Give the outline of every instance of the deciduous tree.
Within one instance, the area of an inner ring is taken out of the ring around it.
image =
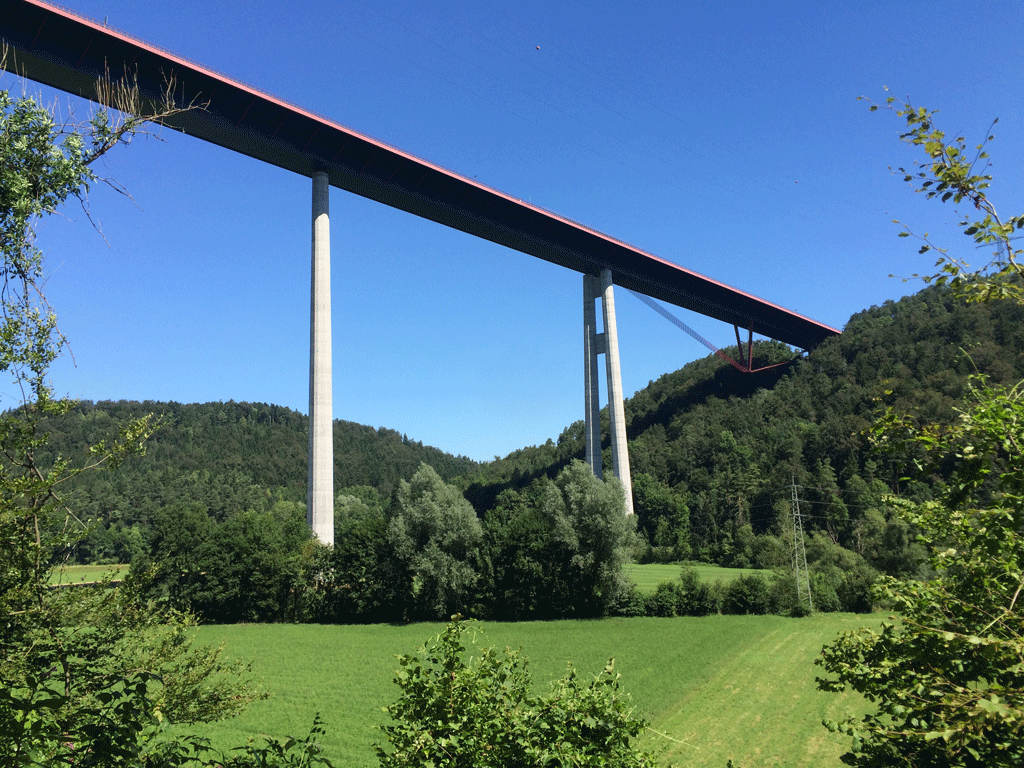
[[[1024,385],[995,386],[977,375],[952,425],[923,422],[890,408],[873,428],[877,439],[915,458],[919,472],[933,472],[943,465],[954,465],[952,475],[935,499],[916,504],[905,499],[890,499],[927,545],[934,578],[924,580],[884,578],[877,587],[877,595],[894,607],[898,615],[877,629],[867,628],[844,635],[826,647],[817,662],[832,676],[818,679],[821,690],[838,691],[848,687],[863,694],[875,707],[865,716],[827,725],[853,736],[853,748],[841,758],[846,764],[864,766],[1018,766],[1024,763],[1024,616],[1020,601],[1024,586]],[[925,233],[920,251],[938,250],[940,273],[924,278],[938,283],[949,282],[957,294],[972,301],[1006,298],[1022,301],[1019,249],[1013,247],[1014,230],[1024,227],[1024,216],[1001,219],[984,192],[991,177],[975,169],[985,158],[986,139],[969,153],[961,136],[950,140],[935,125],[935,112],[889,98],[886,105],[907,121],[903,140],[924,150],[927,159],[905,177],[929,197],[968,203],[984,217],[961,216],[961,225],[976,244],[995,249],[990,263],[978,271],[933,245]]]
[[[898,612],[879,629],[867,628],[842,636],[824,649],[818,661],[831,676],[819,679],[819,688],[832,692],[848,687],[865,695],[876,707],[867,715],[830,725],[854,737],[853,749],[842,758],[847,764],[861,766],[1020,766],[1024,760],[1024,614],[1019,603],[1024,586],[1024,405],[1021,388],[990,387],[980,378],[954,427],[913,424],[908,418],[892,415],[882,426],[888,439],[909,440],[928,448],[930,463],[959,459],[958,469],[940,499],[920,504],[893,499],[930,549],[929,561],[937,576],[928,580],[882,579],[876,594]]]
[[[94,445],[84,468],[59,455],[42,462],[47,437],[39,425],[47,417],[66,413],[72,404],[54,398],[45,376],[64,343],[42,291],[43,256],[34,239],[36,222],[74,199],[84,200],[90,185],[100,181],[91,164],[142,130],[148,122],[178,110],[170,99],[151,114],[131,84],[99,83],[98,99],[121,110],[120,114],[99,108],[86,123],[60,125],[37,99],[0,90],[0,323],[0,375],[8,377],[22,397],[0,416],[0,764],[5,766],[68,765],[134,766],[145,762],[147,754],[202,751],[199,739],[162,742],[157,738],[171,718],[186,722],[232,715],[255,695],[234,675],[239,667],[223,661],[218,650],[192,648],[188,617],[143,602],[133,588],[55,591],[48,586],[50,572],[65,559],[85,528],[58,493],[68,476],[104,466],[112,467],[143,444],[152,429],[145,417],[128,423],[115,440]]]
[[[1000,214],[986,192],[993,177],[984,171],[990,166],[987,145],[994,137],[989,131],[980,143],[970,148],[963,134],[956,133],[951,137],[937,125],[937,111],[915,106],[890,95],[883,105],[870,105],[872,111],[882,108],[893,111],[906,122],[906,131],[899,136],[902,141],[923,151],[927,158],[908,168],[898,167],[905,180],[926,197],[958,205],[966,201],[971,206],[958,213],[959,224],[978,247],[989,252],[989,261],[979,267],[951,254],[948,248],[936,244],[927,233],[920,235],[898,221],[904,227],[899,236],[916,238],[921,242],[919,253],[937,252],[937,274],[916,276],[939,285],[949,282],[961,296],[971,301],[988,301],[1002,297],[1024,302],[1024,265],[1021,261],[1024,250],[1015,247],[1015,231],[1024,230],[1024,213],[1007,217]],[[990,131],[998,122],[998,118],[993,121]]]
[[[401,481],[394,500],[389,528],[389,537],[398,556],[414,576],[413,613],[435,619],[468,610],[477,599],[474,594],[479,582],[479,557],[483,531],[474,509],[456,488],[445,483],[431,467],[423,463],[410,481]]]

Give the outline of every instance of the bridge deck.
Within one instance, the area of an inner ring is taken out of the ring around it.
[[[98,23],[35,0],[0,0],[0,35],[12,50],[7,66],[35,81],[95,100],[95,83],[106,72],[116,80],[129,71],[136,77],[143,97],[156,100],[164,90],[168,77],[173,77],[178,104],[207,103],[206,109],[188,111],[167,121],[172,128],[308,177],[318,170],[327,171],[331,185],[582,273],[595,274],[607,266],[619,285],[804,349],[812,348],[837,330],[638,249],[596,231],[430,163],[318,115]]]

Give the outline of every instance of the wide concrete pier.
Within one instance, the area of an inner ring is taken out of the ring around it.
[[[603,477],[601,441],[598,368],[597,357],[600,353],[605,355],[613,469],[614,476],[622,483],[625,491],[626,514],[633,514],[631,477],[629,464],[615,312],[612,272],[607,268],[602,270],[600,277],[584,274],[584,359],[585,391],[585,428],[586,460],[597,477]],[[603,333],[597,333],[595,302],[599,297],[602,303]]]

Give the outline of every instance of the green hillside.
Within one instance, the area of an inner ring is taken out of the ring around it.
[[[915,295],[855,314],[842,333],[800,359],[778,342],[762,342],[755,345],[755,364],[789,363],[758,374],[741,374],[711,355],[658,378],[625,403],[636,509],[644,543],[633,555],[642,561],[694,560],[727,567],[770,569],[788,565],[793,481],[797,484],[812,559],[845,572],[866,568],[898,575],[915,572],[918,556],[911,531],[881,501],[888,492],[925,499],[942,477],[907,477],[908,457],[873,453],[864,432],[884,404],[914,412],[927,419],[948,420],[970,372],[982,371],[998,383],[1024,378],[1023,308],[1011,302],[965,305],[940,288],[929,288]],[[265,404],[233,403],[82,402],[66,417],[49,425],[53,453],[79,457],[88,443],[112,437],[119,422],[152,411],[161,423],[144,456],[130,459],[117,473],[90,473],[66,487],[70,506],[80,518],[96,521],[96,528],[75,552],[78,562],[129,562],[140,550],[150,520],[160,510],[183,503],[221,522],[242,511],[299,510],[305,499],[306,416],[289,409]],[[337,494],[366,497],[367,486],[386,509],[400,479],[408,479],[422,461],[432,466],[444,480],[454,482],[485,521],[503,491],[506,509],[539,478],[552,478],[583,451],[582,421],[568,426],[557,441],[522,449],[483,465],[412,441],[397,431],[335,421],[335,483]]]
[[[892,493],[920,502],[939,492],[951,466],[927,476],[913,474],[913,455],[878,453],[865,433],[886,405],[937,422],[951,419],[971,373],[981,371],[997,383],[1024,379],[1023,307],[1011,302],[966,305],[941,288],[929,288],[916,295],[856,314],[842,333],[799,359],[781,344],[763,341],[754,348],[756,365],[784,363],[759,374],[745,375],[709,356],[653,382],[626,402],[637,535],[622,527],[621,502],[574,459],[583,455],[582,423],[571,424],[556,443],[524,448],[491,463],[475,464],[408,440],[395,431],[336,422],[336,546],[329,552],[309,552],[304,505],[305,418],[274,406],[228,403],[193,406],[152,403],[86,403],[52,425],[52,450],[69,456],[91,441],[111,437],[116,422],[152,410],[163,423],[145,456],[130,459],[117,473],[93,473],[69,489],[68,505],[80,518],[99,521],[73,554],[79,562],[129,562],[158,568],[154,594],[194,611],[204,622],[261,621],[369,622],[440,619],[457,612],[478,617],[517,620],[613,615],[689,615],[802,611],[792,575],[793,511],[800,513],[814,611],[871,611],[870,586],[880,573],[900,577],[927,576],[918,535],[887,500]],[[631,591],[621,578],[621,564],[631,559],[640,563],[688,562],[777,573],[701,592],[693,581]],[[325,581],[316,576],[322,566],[333,575]]]
[[[909,457],[874,453],[864,432],[887,404],[935,421],[950,420],[970,374],[979,370],[998,383],[1024,379],[1024,308],[1010,301],[968,305],[954,299],[948,290],[929,288],[915,295],[860,312],[851,318],[842,335],[827,341],[804,358],[759,374],[742,374],[712,355],[659,378],[625,402],[635,506],[641,526],[657,550],[649,555],[671,560],[689,558],[726,566],[771,568],[782,564],[776,544],[760,540],[765,534],[787,535],[793,483],[798,485],[805,528],[864,557],[877,569],[897,574],[908,567],[910,538],[881,500],[888,493],[927,499],[941,477],[913,477],[907,481]],[[461,481],[479,513],[485,514],[502,490],[524,488],[536,477],[552,476],[569,461],[583,456],[583,422],[568,427],[556,442],[524,449],[482,466]],[[768,365],[792,357],[791,352],[773,341],[755,345],[755,364]],[[607,416],[604,412],[605,466],[610,466]]]
[[[121,401],[81,402],[66,416],[47,423],[49,453],[84,462],[86,447],[115,437],[119,423],[152,413],[159,425],[143,456],[130,457],[115,473],[90,472],[72,480],[64,488],[70,507],[80,519],[95,521],[96,528],[77,550],[78,561],[130,562],[141,534],[157,511],[174,504],[198,505],[219,521],[243,511],[268,511],[277,503],[305,504],[308,417],[290,409],[272,405],[234,402],[197,404]],[[402,479],[409,479],[422,461],[430,465],[446,480],[473,469],[477,463],[465,457],[457,457],[410,439],[396,431],[338,420],[334,422],[335,489],[340,492],[349,486],[369,486],[388,499]]]

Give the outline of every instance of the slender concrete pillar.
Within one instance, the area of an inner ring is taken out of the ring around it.
[[[585,375],[585,459],[596,477],[602,478],[602,470],[598,363],[597,356],[603,352],[602,346],[603,336],[597,333],[595,302],[599,296],[598,281],[596,277],[584,274],[583,278],[584,298],[584,353]]]
[[[601,273],[603,318],[604,324],[604,342],[608,388],[609,410],[614,474],[621,482],[625,490],[626,514],[633,514],[631,478],[629,463],[624,414],[624,401],[622,389],[613,291],[612,274],[609,269],[603,269]]]
[[[331,547],[334,543],[333,506],[333,451],[332,410],[330,269],[329,214],[329,187],[327,173],[316,172],[312,180],[312,236],[311,283],[309,446],[308,456],[307,520],[316,538]]]

